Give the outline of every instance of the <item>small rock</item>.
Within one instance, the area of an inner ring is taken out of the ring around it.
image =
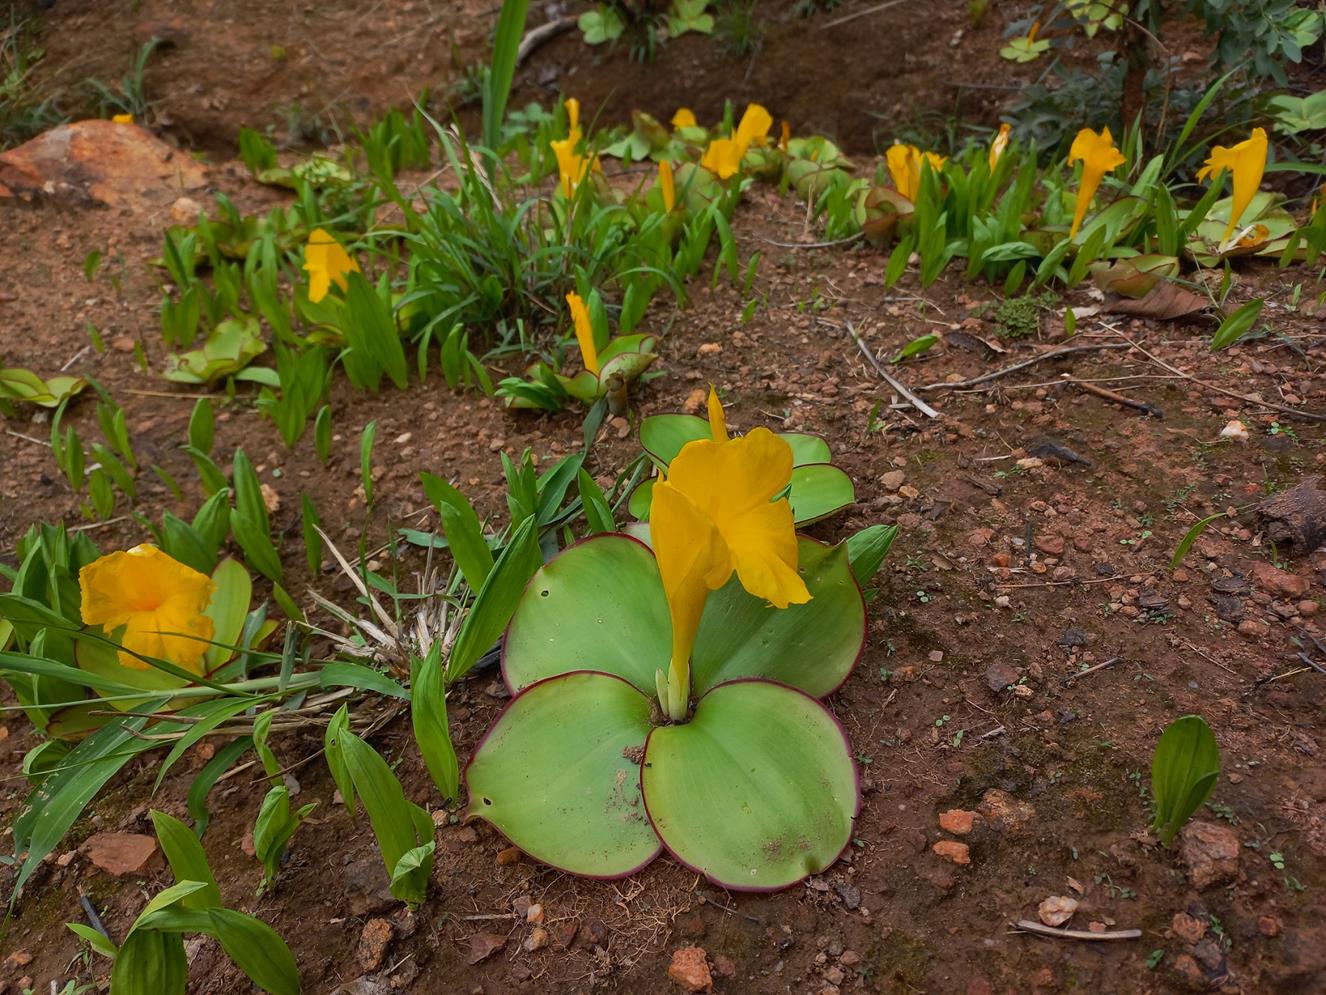
[[[1302,617],[1307,618],[1315,617],[1319,613],[1320,607],[1319,602],[1315,600],[1306,599],[1299,602],[1297,606],[1299,612]]]
[[[470,951],[468,961],[469,965],[475,965],[485,960],[505,947],[507,939],[504,935],[492,933],[481,933],[470,937]]]
[[[1223,439],[1231,439],[1241,443],[1245,443],[1249,441],[1250,436],[1246,426],[1243,422],[1237,419],[1233,419],[1227,423],[1221,431],[1219,437]]]
[[[497,854],[496,861],[499,866],[508,866],[516,863],[520,861],[522,857],[522,851],[517,847],[511,846],[503,849]]]
[[[269,514],[275,514],[281,508],[281,499],[279,494],[269,483],[261,483],[260,490],[264,504]]]
[[[724,347],[719,343],[713,341],[708,343],[703,343],[697,348],[697,356],[707,356],[716,355],[722,353]]]
[[[1031,804],[1017,799],[1008,793],[998,788],[992,788],[986,791],[976,809],[996,830],[1016,829],[1036,818],[1036,810]]]
[[[356,957],[362,969],[366,972],[374,972],[382,968],[387,949],[394,937],[394,928],[388,920],[381,918],[373,918],[366,923],[361,933],[356,949]]]
[[[965,835],[971,832],[977,813],[968,810],[952,809],[941,813],[938,820],[940,826],[944,831],[958,835]]]
[[[1295,599],[1300,598],[1307,592],[1307,582],[1301,577],[1280,569],[1265,561],[1255,561],[1250,572],[1251,578],[1256,585],[1273,594],[1283,595]]]
[[[140,834],[113,832],[96,833],[85,842],[84,848],[91,862],[100,869],[114,876],[135,875],[145,874],[158,849],[155,837]]]
[[[706,408],[707,402],[707,392],[705,389],[696,387],[687,396],[682,405],[684,413],[695,415],[700,413]]]
[[[991,692],[997,694],[1002,692],[1019,680],[1021,676],[1020,670],[1011,664],[1003,661],[998,661],[989,665],[985,671],[985,681]]]
[[[1193,945],[1200,941],[1206,932],[1207,925],[1201,920],[1184,912],[1180,912],[1175,914],[1172,920],[1171,927],[1176,936],[1185,943]]]
[[[1181,831],[1182,857],[1189,869],[1189,876],[1193,887],[1200,891],[1217,884],[1233,882],[1238,875],[1238,859],[1240,844],[1237,835],[1230,828],[1205,821],[1191,821]]]
[[[1059,556],[1063,554],[1065,547],[1065,541],[1061,536],[1041,534],[1036,536],[1034,544],[1039,551],[1050,556]]]
[[[958,865],[966,865],[970,864],[969,848],[967,844],[949,840],[940,840],[932,845],[931,850],[938,855]]]
[[[578,920],[572,920],[556,927],[555,942],[558,948],[564,950],[570,948],[574,942],[580,927]]]
[[[21,968],[31,963],[33,958],[30,952],[26,950],[17,950],[10,954],[4,961],[5,966],[11,968]]]
[[[581,941],[586,947],[591,948],[606,946],[609,934],[607,926],[601,919],[593,918],[585,923],[581,932]]]
[[[900,470],[893,470],[883,474],[880,478],[880,482],[889,492],[895,492],[899,490],[905,481],[905,473]]]
[[[1046,925],[1059,928],[1075,914],[1079,904],[1078,900],[1067,896],[1052,896],[1041,901],[1038,907],[1038,914],[1041,921]]]
[[[526,938],[522,944],[522,947],[525,952],[530,953],[541,949],[547,946],[549,942],[549,933],[542,927],[535,927]]]
[[[1201,992],[1207,990],[1208,982],[1205,972],[1191,955],[1184,953],[1176,957],[1173,963],[1172,969],[1188,990]]]
[[[846,976],[844,971],[840,968],[836,966],[830,966],[824,972],[824,976],[826,981],[835,986],[841,985]]]
[[[737,975],[737,970],[734,962],[728,957],[724,955],[717,955],[714,960],[714,971],[722,977],[727,978],[733,978]]]
[[[667,973],[669,978],[688,992],[712,991],[712,975],[708,964],[706,952],[701,948],[687,945],[674,952]]]
[[[535,903],[529,905],[525,914],[526,922],[530,924],[537,925],[542,924],[545,918],[545,911],[541,904]]]
[[[1276,917],[1268,915],[1263,915],[1258,917],[1257,924],[1258,932],[1263,936],[1270,938],[1274,938],[1280,934],[1282,927],[1280,922]]]
[[[849,884],[843,883],[835,883],[834,888],[845,906],[849,910],[855,910],[860,907],[861,898],[859,890],[855,887]]]

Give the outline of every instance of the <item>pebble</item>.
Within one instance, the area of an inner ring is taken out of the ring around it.
[[[667,973],[671,980],[686,991],[693,992],[712,991],[713,981],[706,953],[703,948],[692,946],[685,946],[674,952]]]
[[[366,923],[361,933],[356,949],[356,958],[364,972],[373,972],[382,968],[387,949],[394,937],[394,928],[388,920],[381,918],[373,918]]]
[[[971,832],[977,815],[974,811],[958,809],[952,809],[939,814],[939,825],[944,831],[959,835],[965,835]]]
[[[470,950],[468,961],[470,965],[478,964],[504,948],[507,941],[506,935],[492,933],[481,933],[470,937]]]
[[[1002,692],[1011,685],[1015,684],[1021,677],[1020,671],[1013,665],[1004,661],[996,661],[988,666],[985,671],[985,681],[991,692],[997,694]]]
[[[1200,941],[1206,932],[1207,926],[1205,922],[1184,912],[1180,912],[1175,914],[1172,920],[1171,927],[1175,935],[1185,943],[1192,945]]]
[[[970,864],[969,845],[950,840],[940,840],[932,845],[931,850],[941,857],[961,866]]]
[[[534,928],[526,938],[522,944],[523,950],[528,953],[539,950],[547,946],[549,942],[549,934],[542,926]]]
[[[1189,867],[1189,877],[1193,887],[1200,891],[1215,885],[1230,883],[1236,879],[1238,872],[1238,859],[1240,844],[1237,836],[1231,828],[1199,820],[1190,822],[1181,831],[1182,848],[1181,853],[1183,861]]]
[[[1072,918],[1078,907],[1079,903],[1077,899],[1065,896],[1052,896],[1040,901],[1038,908],[1038,916],[1043,924],[1053,927],[1059,927]]]
[[[96,833],[85,842],[84,848],[91,862],[100,869],[114,876],[137,875],[145,874],[158,849],[157,840],[153,837],[140,834],[113,832]]]
[[[895,470],[884,473],[879,479],[881,483],[887,491],[895,492],[899,490],[904,483],[906,478],[904,472],[900,470]]]
[[[520,861],[522,857],[522,851],[517,847],[511,846],[500,850],[496,857],[496,861],[499,866],[508,866],[516,863]]]

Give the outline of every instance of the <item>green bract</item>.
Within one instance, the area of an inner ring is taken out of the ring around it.
[[[793,450],[794,468],[788,496],[797,525],[804,525],[823,519],[855,502],[854,486],[845,472],[831,464],[831,453],[826,441],[816,436],[797,433],[777,433]],[[712,437],[708,421],[696,416],[680,414],[647,416],[641,424],[640,434],[641,444],[657,467],[665,471],[673,459],[688,442]],[[631,495],[630,513],[641,520],[648,518],[653,482],[648,480]]]
[[[577,874],[599,877],[625,876],[650,862],[664,846],[685,864],[728,888],[766,890],[785,887],[832,864],[848,842],[859,804],[855,769],[846,736],[818,699],[841,686],[859,658],[866,630],[865,606],[844,545],[831,547],[799,538],[799,572],[813,596],[808,604],[776,610],[746,592],[735,577],[708,598],[693,651],[691,688],[699,699],[689,722],[662,725],[654,698],[656,672],[670,660],[671,622],[656,562],[648,546],[628,536],[615,533],[591,537],[565,551],[536,572],[517,607],[504,641],[503,676],[516,696],[478,747],[467,769],[468,817],[484,817],[534,858]]]

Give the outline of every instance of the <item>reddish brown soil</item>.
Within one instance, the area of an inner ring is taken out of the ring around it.
[[[301,796],[322,804],[295,839],[274,895],[254,901],[261,868],[242,849],[264,789],[249,769],[217,786],[205,843],[228,903],[266,918],[296,950],[307,992],[327,993],[364,975],[354,949],[369,917],[395,917],[400,933],[385,957],[383,979],[411,992],[676,992],[665,971],[674,950],[690,944],[706,949],[721,993],[1326,991],[1326,777],[1320,719],[1326,684],[1298,655],[1326,663],[1311,639],[1325,639],[1326,554],[1269,549],[1250,506],[1326,466],[1324,426],[1240,402],[1168,373],[1139,351],[1101,351],[1028,368],[975,391],[930,391],[940,422],[900,409],[844,331],[848,321],[884,356],[926,331],[944,342],[896,373],[911,386],[972,377],[1029,356],[1062,333],[1056,313],[1043,314],[1039,336],[988,356],[971,337],[997,340],[989,289],[949,279],[921,292],[910,275],[895,289],[882,287],[882,256],[870,250],[787,249],[771,243],[803,241],[803,209],[757,187],[734,222],[743,255],[764,254],[755,288],[765,305],[742,324],[743,299],[731,286],[697,281],[689,310],[656,306],[665,375],[640,391],[636,415],[676,410],[710,381],[728,393],[733,427],[772,424],[824,434],[859,488],[856,508],[811,530],[828,541],[877,521],[897,521],[902,532],[875,586],[870,645],[859,668],[830,704],[850,731],[867,790],[851,854],[808,884],[773,896],[725,895],[664,858],[626,882],[584,882],[525,861],[499,866],[504,840],[485,826],[442,825],[432,894],[411,922],[390,899],[369,828],[350,823],[319,758],[296,770]],[[162,213],[6,203],[0,234],[0,307],[6,364],[92,373],[123,403],[143,465],[158,462],[183,482],[196,479],[182,447],[192,396],[135,366],[133,342],[160,368],[158,273],[144,262],[159,253]],[[299,495],[311,493],[340,543],[376,542],[426,509],[418,471],[457,477],[485,514],[504,515],[498,453],[531,448],[543,464],[578,447],[580,415],[519,415],[431,380],[404,393],[359,394],[337,379],[334,460],[322,469],[307,439],[291,453],[243,393],[222,413],[217,452],[243,445],[278,495],[293,591],[306,590],[298,520]],[[96,830],[150,831],[150,806],[180,814],[198,754],[150,796],[156,756],[129,765],[28,888],[2,940],[0,976],[0,990],[105,976],[105,961],[83,962],[63,922],[81,920],[78,894],[87,893],[117,940],[168,874],[113,880],[91,867],[78,845]],[[1241,261],[1232,301],[1265,294],[1275,335],[1209,355],[1210,323],[1083,319],[1081,344],[1133,343],[1209,384],[1308,411],[1326,412],[1326,326],[1293,306],[1323,292],[1313,274]],[[1241,844],[1236,877],[1197,891],[1175,846],[1162,850],[1145,836],[1150,753],[1164,724],[1193,710],[1208,718],[1222,747],[1223,776],[1201,820],[1232,829]],[[0,546],[7,557],[30,522],[82,519],[44,446],[48,424],[32,415],[0,422]],[[1006,926],[1055,894],[1081,900],[1074,927],[1142,928],[1141,940],[1095,943],[1014,935]],[[1021,822],[982,817],[968,837],[970,863],[959,867],[934,852],[941,812],[977,809],[992,788],[1027,806]],[[455,689],[450,713],[459,751],[467,754],[503,703],[491,671]],[[374,738],[418,802],[437,804],[405,722],[396,721]],[[26,793],[17,764],[37,739],[17,715],[0,741],[0,810],[12,817]],[[248,990],[213,942],[194,954],[191,991],[221,993]],[[1133,377],[1106,385],[1163,408],[1165,420],[1150,419],[1058,383],[1066,371],[1080,378]],[[594,473],[607,481],[635,451],[628,426],[611,426],[594,450]],[[377,419],[376,508],[366,514],[358,489],[358,434]],[[509,913],[521,895],[544,904],[554,943],[532,954],[519,949],[531,929]],[[1178,573],[1164,567],[1194,520],[1230,506],[1246,510],[1206,532]],[[1091,462],[1016,467],[1048,435]],[[121,517],[90,532],[105,549],[144,539],[133,519]],[[143,475],[144,513],[190,512],[152,478]],[[510,936],[507,949],[471,967],[470,939],[481,932]],[[287,763],[313,755],[320,737],[316,730],[274,744]],[[240,199],[266,200],[226,166],[213,179]],[[1022,690],[991,692],[986,673],[1006,664]],[[1249,425],[1248,444],[1215,442],[1233,416]],[[102,275],[88,285],[81,262],[92,247],[106,251]],[[70,413],[83,435],[96,434],[93,404],[82,401]],[[104,356],[84,349],[88,321],[112,344]],[[329,574],[315,583],[349,607],[350,593]],[[1065,685],[1071,673],[1118,657],[1118,662]],[[689,98],[682,88],[658,91],[668,107]],[[565,950],[554,940],[572,922],[578,938]],[[89,8],[60,0],[59,19]],[[1265,569],[1278,556],[1295,581]]]

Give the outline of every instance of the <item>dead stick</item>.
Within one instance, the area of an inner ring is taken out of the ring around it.
[[[1063,379],[1066,383],[1074,385],[1083,391],[1121,405],[1144,413],[1162,420],[1164,419],[1164,412],[1158,407],[1151,404],[1133,399],[1121,393],[1101,387],[1093,383],[1080,380],[1069,375],[1065,374]]]
[[[1065,686],[1077,679],[1085,676],[1097,671],[1110,667],[1119,661],[1122,658],[1117,656],[1085,670],[1076,672],[1067,676],[1061,680],[1061,684]]]
[[[518,47],[516,62],[518,66],[523,64],[533,51],[546,42],[568,30],[577,23],[577,16],[566,16],[531,29],[524,37]]]
[[[853,323],[849,320],[845,322],[845,328],[875,371],[883,379],[915,408],[928,418],[940,418],[940,413],[925,402],[899,381],[889,374],[887,370],[881,365],[872,352],[855,330]]]
[[[1046,926],[1041,923],[1029,920],[1019,920],[1010,925],[1017,930],[1053,938],[1095,941],[1109,941],[1138,939],[1143,935],[1141,929],[1131,929],[1097,933],[1086,930],[1063,929]]]
[[[917,388],[921,392],[944,389],[959,389],[975,386],[999,378],[1038,363],[1076,353],[1130,348],[1118,343],[1104,343],[1069,347],[1050,351],[966,381],[934,383]]]
[[[1106,323],[1101,323],[1108,328],[1158,365],[1184,378],[1201,387],[1214,391],[1255,406],[1312,421],[1326,422],[1326,414],[1318,414],[1240,394],[1222,387],[1200,380],[1163,360],[1128,338],[1115,327]]]

